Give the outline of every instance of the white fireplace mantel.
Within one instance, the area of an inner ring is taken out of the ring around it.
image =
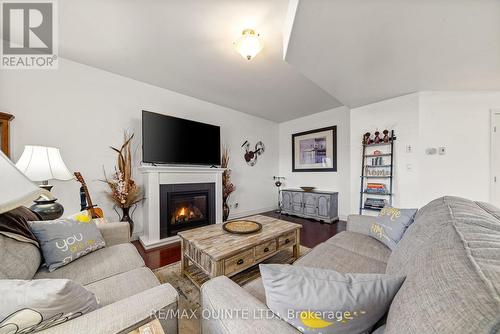
[[[165,184],[209,183],[215,183],[216,213],[216,223],[222,223],[222,174],[225,169],[221,168],[216,168],[188,166],[140,166],[139,171],[143,174],[144,182],[145,198],[143,215],[144,229],[144,233],[139,239],[145,250],[175,242],[181,239],[176,236],[160,239],[160,185]]]

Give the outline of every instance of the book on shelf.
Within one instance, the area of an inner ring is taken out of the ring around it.
[[[379,183],[367,183],[367,188],[370,189],[384,189],[385,191],[386,186],[385,184]]]

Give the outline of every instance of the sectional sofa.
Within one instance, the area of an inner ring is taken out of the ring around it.
[[[407,230],[403,238],[392,252],[383,244],[367,235],[369,229],[375,218],[355,215],[348,217],[347,231],[340,233],[316,247],[309,253],[294,263],[295,266],[303,266],[332,269],[345,273],[383,273],[407,276],[405,281],[393,300],[386,318],[381,320],[377,333],[394,334],[455,334],[459,333],[488,334],[500,332],[500,209],[488,204],[455,197],[442,197],[431,202],[418,211],[414,222]],[[210,317],[201,321],[203,334],[257,333],[266,334],[299,333],[295,328],[276,317],[261,317],[262,311],[266,309],[264,288],[260,279],[254,281],[242,288],[226,277],[222,276],[206,282],[202,288],[202,305],[213,314],[221,314],[225,310],[247,310],[251,317]]]

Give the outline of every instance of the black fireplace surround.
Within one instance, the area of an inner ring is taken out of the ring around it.
[[[215,183],[190,183],[188,184],[166,184],[160,185],[160,239],[175,236],[178,232],[206,225],[215,224],[215,201]]]

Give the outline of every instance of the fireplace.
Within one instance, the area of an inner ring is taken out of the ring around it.
[[[215,223],[215,183],[189,183],[187,184],[164,184],[160,185],[160,238],[166,238],[176,235],[178,232]]]

